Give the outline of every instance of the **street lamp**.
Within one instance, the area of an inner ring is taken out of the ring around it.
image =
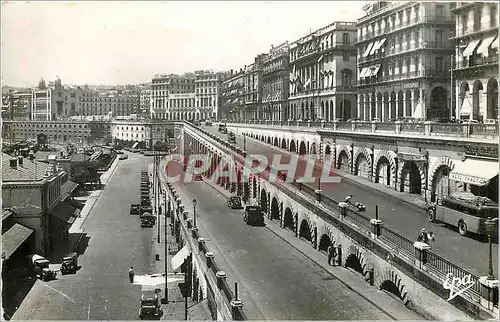
[[[246,151],[246,133],[243,133],[243,151]]]
[[[193,204],[193,212],[194,224],[194,228],[197,228],[196,221],[196,210],[197,200],[194,198],[192,202]]]
[[[485,223],[487,228],[488,235],[489,249],[489,267],[487,280],[494,280],[495,278],[493,274],[492,253],[492,237],[493,229],[495,225],[495,222],[498,221],[498,218],[491,219],[493,218],[489,217],[488,218]]]

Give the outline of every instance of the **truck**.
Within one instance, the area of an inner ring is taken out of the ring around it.
[[[36,278],[37,277],[44,281],[48,281],[52,280],[56,278],[56,273],[57,271],[50,268],[50,262],[45,258],[39,255],[34,254],[36,255],[32,255],[31,259]]]
[[[243,214],[243,218],[246,224],[249,225],[258,225],[263,226],[265,225],[264,216],[263,212],[259,206],[255,206],[249,205],[248,207],[247,205]]]
[[[139,319],[157,319],[159,320],[162,315],[161,305],[160,300],[158,294],[162,290],[154,286],[153,287],[149,286],[142,286],[141,296],[139,314]]]

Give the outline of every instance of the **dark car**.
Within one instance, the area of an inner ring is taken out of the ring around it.
[[[235,144],[236,142],[236,138],[234,133],[233,132],[229,132],[227,136],[228,138],[228,142],[231,143]]]
[[[61,274],[75,273],[78,269],[78,255],[75,251],[64,256],[62,261],[61,268]]]
[[[139,215],[140,213],[140,204],[131,204],[130,209],[130,215]]]
[[[265,225],[264,216],[259,206],[246,206],[245,211],[243,215],[244,222],[248,225],[256,225],[263,226]]]
[[[229,207],[233,209],[243,209],[241,198],[238,196],[233,196],[229,198],[227,202],[228,207]]]

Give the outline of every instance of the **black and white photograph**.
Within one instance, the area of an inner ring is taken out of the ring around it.
[[[2,281],[1,319],[69,321],[135,320],[212,321],[276,320],[359,321],[414,320],[447,321],[498,320],[499,97],[499,2],[493,1],[21,1],[1,1],[1,132]]]

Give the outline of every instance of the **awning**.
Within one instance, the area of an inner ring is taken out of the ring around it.
[[[6,232],[2,236],[2,250],[5,255],[5,260],[9,259],[10,256],[28,239],[33,232],[33,230],[17,223]]]
[[[381,65],[380,64],[378,65],[373,66],[368,69],[369,71],[368,75],[366,76],[368,77],[372,77],[378,74],[378,73],[380,69]]]
[[[488,49],[492,43],[495,38],[495,36],[491,36],[483,40],[480,46],[478,47],[477,52],[478,54],[482,54],[483,56],[488,57],[489,53],[488,54]]]
[[[463,57],[467,57],[471,56],[481,40],[482,39],[477,39],[479,40],[474,40],[468,44],[464,51],[463,52]]]
[[[380,40],[379,41],[374,43],[374,45],[371,50],[370,55],[376,54],[374,53],[381,48],[385,42],[386,40],[386,38],[384,38]]]
[[[70,195],[74,192],[74,191],[79,185],[79,184],[70,180],[66,181],[61,187],[61,199],[64,200]]]
[[[366,49],[366,50],[362,56],[363,57],[367,57],[369,55],[374,44],[375,43],[370,43]]]
[[[454,166],[452,170],[449,175],[450,179],[454,180],[479,186],[483,186],[487,185],[492,178],[498,175],[499,171],[499,163],[494,161],[481,160],[475,159],[467,159],[462,162],[453,162]]]
[[[499,39],[498,37],[492,42],[491,46],[492,50],[494,48],[499,48]]]
[[[132,145],[132,149],[134,149],[138,146],[139,142],[135,142],[133,146]]]
[[[172,270],[177,273],[181,266],[190,254],[190,252],[187,246],[188,245],[184,245],[182,249],[178,252],[173,257],[171,260],[171,264]]]
[[[368,70],[368,68],[363,68],[359,74],[360,79],[361,78],[365,77],[366,74]]]
[[[80,212],[80,209],[69,203],[63,202],[54,208],[54,209],[50,214],[55,218],[56,218],[70,225],[75,221],[76,217],[78,217]]]
[[[472,113],[472,107],[471,100],[469,97],[465,96],[461,107],[460,110],[460,115],[471,115]]]

